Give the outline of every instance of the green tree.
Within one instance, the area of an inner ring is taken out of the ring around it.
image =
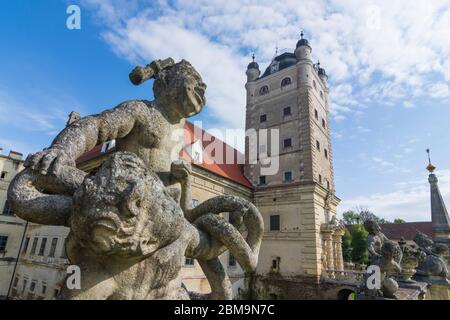
[[[345,232],[342,238],[342,249],[343,257],[344,261],[349,262],[351,262],[352,258],[351,256],[352,248],[352,238],[351,234],[347,228],[346,227]]]
[[[360,214],[352,210],[350,210],[343,213],[343,219],[344,223],[350,225],[357,224],[361,223],[360,218],[361,220]]]
[[[406,221],[402,219],[398,218],[397,218],[395,219],[394,219],[393,223],[395,224],[399,224],[407,222]]]
[[[351,248],[352,246],[351,255],[352,261],[355,262],[367,264],[369,260],[368,258],[367,243],[368,233],[361,224],[357,224],[352,226],[351,235]]]

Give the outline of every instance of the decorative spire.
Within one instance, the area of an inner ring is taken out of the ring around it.
[[[426,149],[426,151],[428,155],[428,166],[426,168],[430,173],[431,174],[433,173],[436,168],[431,162],[430,153],[430,149]]]
[[[301,33],[300,36],[301,34],[301,39],[303,39],[304,35],[303,29],[302,31],[301,29]]]
[[[436,176],[433,172],[436,168],[431,162],[430,154],[430,150],[428,148],[426,151],[428,155],[428,163],[427,170],[430,172],[428,180],[430,184],[431,211],[432,225],[434,238],[450,238],[450,219],[443,199],[438,186],[438,180]]]
[[[255,55],[253,52],[252,57],[252,62],[255,62]]]

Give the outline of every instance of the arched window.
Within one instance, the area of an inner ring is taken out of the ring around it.
[[[316,147],[319,152],[320,150],[320,142],[316,140]]]
[[[318,90],[317,89],[317,86],[315,80],[313,80],[313,85],[314,89]]]
[[[281,87],[283,87],[291,84],[291,78],[287,77],[283,79],[281,83]]]
[[[320,91],[320,96],[323,100],[323,93],[324,92]]]
[[[264,95],[268,93],[269,93],[269,87],[266,85],[265,85],[261,87],[259,91],[260,96],[261,95]]]

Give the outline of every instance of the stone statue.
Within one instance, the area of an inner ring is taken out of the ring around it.
[[[381,265],[381,250],[382,246],[385,242],[389,240],[381,231],[381,229],[379,225],[376,221],[371,219],[364,220],[364,227],[367,231],[369,233],[368,238],[368,247],[367,247],[369,254],[371,264],[377,265]],[[402,255],[401,251],[399,246],[397,246],[395,254],[395,260],[398,264],[401,261]]]
[[[416,247],[407,244],[403,237],[402,237],[399,243],[402,253],[401,266],[402,270],[400,274],[399,280],[403,282],[412,283],[416,283],[411,277],[416,273],[416,269],[415,269],[418,265],[420,261],[421,261],[425,258],[425,254],[421,250]]]
[[[25,164],[26,169],[15,177],[8,192],[8,198],[18,216],[35,223],[70,227],[66,250],[70,262],[81,268],[82,289],[78,290],[63,289],[61,298],[72,299],[182,299],[190,297],[181,282],[180,271],[185,257],[197,258],[213,290],[206,298],[217,299],[231,299],[231,283],[218,257],[228,249],[246,272],[253,272],[256,266],[263,230],[262,217],[254,205],[241,198],[229,196],[217,196],[192,209],[190,185],[191,164],[176,159],[182,146],[183,136],[174,137],[175,130],[183,128],[185,119],[200,112],[205,102],[204,94],[206,87],[200,76],[185,59],[176,64],[170,58],[163,61],[157,61],[144,68],[136,68],[129,78],[138,85],[151,77],[155,77],[154,88],[155,101],[129,101],[103,113],[77,120],[60,133],[49,148],[28,157]],[[97,144],[115,138],[118,152],[110,156],[95,175],[89,175],[75,168],[75,160]],[[229,222],[219,215],[229,211]]]
[[[395,260],[397,253],[400,249],[398,244],[390,240],[386,240],[383,244],[380,251],[381,255],[380,263],[381,279],[381,290],[384,297],[391,298],[395,298],[395,294],[398,290],[399,287],[397,282],[392,276],[397,274],[401,272],[401,267],[399,263]]]

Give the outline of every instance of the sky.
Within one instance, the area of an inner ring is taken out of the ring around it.
[[[128,81],[128,73],[136,66],[170,56],[176,60],[187,59],[199,70],[208,87],[206,109],[191,121],[203,121],[203,127],[213,133],[221,129],[243,129],[245,124],[245,71],[253,52],[262,70],[266,68],[275,54],[276,48],[293,51],[303,29],[312,47],[314,61],[319,60],[329,76],[332,141],[337,196],[342,200],[338,212],[356,208],[366,208],[387,219],[401,218],[407,221],[428,221],[430,214],[425,149],[429,148],[444,199],[450,204],[450,135],[448,131],[450,112],[450,1],[436,0],[419,1],[396,0],[392,1],[346,0],[239,0],[199,0],[193,1],[123,0],[23,1],[2,1],[0,6],[0,145],[6,153],[11,149],[28,154],[48,146],[54,137],[65,125],[69,113],[74,110],[84,116],[113,107],[128,99],[152,99],[151,82],[135,87]],[[68,5],[78,5],[81,9],[81,30],[69,30],[66,25]],[[242,151],[242,138],[238,146]]]

